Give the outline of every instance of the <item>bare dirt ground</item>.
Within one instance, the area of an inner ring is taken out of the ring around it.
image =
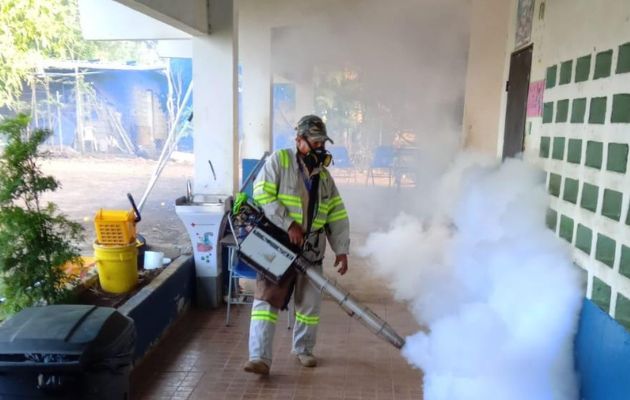
[[[82,255],[93,256],[92,244],[96,237],[94,227],[94,217],[99,208],[125,210],[131,210],[126,194],[130,192],[139,203],[158,161],[139,158],[104,156],[93,157],[72,155],[64,157],[58,156],[44,160],[41,165],[44,172],[53,176],[61,183],[61,188],[44,199],[56,203],[60,211],[85,226],[85,237],[80,246]],[[169,256],[175,257],[179,254],[192,254],[192,249],[186,229],[175,212],[175,199],[186,194],[186,181],[193,178],[193,160],[191,155],[186,158],[179,157],[168,162],[150,195],[142,211],[142,221],[137,224],[137,232],[145,237],[148,245],[171,250]],[[362,270],[363,260],[355,254],[370,232],[386,229],[408,192],[401,192],[392,187],[382,178],[377,180],[376,185],[368,184],[364,174],[352,179],[339,177],[335,179],[349,210],[352,234],[352,265]],[[369,299],[373,302],[375,293],[382,289],[382,282],[366,276],[366,279],[340,280],[361,301]],[[104,305],[121,303],[129,294],[122,296],[109,296],[96,288],[87,301]],[[388,299],[390,293],[381,293]],[[142,275],[142,279],[151,277]]]
[[[111,156],[56,156],[42,161],[42,171],[53,176],[62,184],[60,189],[46,196],[45,200],[54,201],[62,212],[85,227],[85,239],[81,246],[83,255],[93,255],[92,243],[96,238],[93,221],[96,213],[100,208],[117,210],[132,209],[126,194],[131,193],[138,204],[157,165],[157,160]],[[175,212],[175,199],[186,194],[186,181],[193,176],[193,154],[176,154],[165,166],[142,211],[142,221],[137,224],[137,232],[143,235],[150,246],[171,247],[181,254],[191,254],[192,250],[186,229]],[[351,227],[355,236],[362,237],[377,228],[387,228],[391,219],[393,210],[402,209],[402,203],[408,191],[397,191],[385,177],[377,178],[375,184],[369,183],[364,172],[350,178],[341,176],[335,178],[350,214]]]
[[[93,223],[96,212],[101,208],[118,210],[132,209],[126,194],[131,193],[138,204],[153,174],[157,161],[139,158],[129,158],[109,156],[70,156],[68,157],[53,157],[42,161],[42,170],[56,178],[61,184],[61,188],[45,197],[45,200],[55,202],[62,213],[85,226],[85,239],[81,246],[82,254],[89,255],[93,254],[92,243],[96,237]],[[191,253],[190,244],[185,228],[175,213],[175,198],[185,195],[187,179],[192,179],[193,165],[192,156],[188,160],[180,158],[168,162],[142,210],[142,221],[137,224],[137,231],[145,237],[149,245],[176,247],[183,253]]]

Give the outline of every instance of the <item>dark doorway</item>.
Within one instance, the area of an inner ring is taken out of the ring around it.
[[[522,152],[524,148],[524,138],[527,102],[531,64],[533,45],[527,47],[511,54],[509,77],[506,88],[508,93],[507,98],[506,114],[504,138],[503,153],[503,158],[512,157]]]

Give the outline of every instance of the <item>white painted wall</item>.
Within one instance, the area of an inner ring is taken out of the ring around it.
[[[602,0],[595,2],[588,0],[537,0],[533,31],[534,48],[531,81],[545,80],[547,67],[557,65],[559,71],[561,62],[573,60],[572,83],[545,90],[544,101],[550,103],[569,98],[569,118],[571,114],[571,99],[587,97],[586,117],[588,121],[588,101],[593,97],[607,96],[606,122],[602,125],[563,123],[542,123],[542,117],[528,118],[532,132],[526,139],[526,157],[547,171],[562,175],[561,195],[564,189],[565,177],[576,179],[580,182],[577,205],[551,195],[551,207],[574,220],[573,243],[574,245],[578,222],[593,230],[592,250],[590,256],[574,248],[575,262],[585,269],[588,275],[587,298],[592,296],[593,277],[598,277],[612,288],[610,315],[614,317],[616,300],[620,293],[630,299],[630,280],[619,273],[621,245],[630,246],[630,228],[625,222],[630,196],[630,173],[623,174],[606,170],[607,143],[630,143],[630,124],[611,124],[612,94],[630,93],[630,73],[615,75],[619,44],[630,42],[630,3],[626,0]],[[564,161],[539,157],[541,136],[582,140],[582,161],[579,165],[566,162],[566,147]],[[601,215],[603,191],[606,187],[623,193],[621,221],[617,222]],[[613,269],[595,259],[596,233],[604,234],[616,240],[616,257]],[[601,171],[584,165],[586,146],[588,139],[604,143],[603,164]],[[596,53],[613,49],[611,77],[592,80]],[[593,213],[580,207],[583,181],[600,187],[597,212]],[[590,80],[579,83],[574,83],[576,58],[591,54]]]
[[[513,48],[514,0],[471,0],[471,25],[463,123],[464,146],[469,149],[484,153],[499,156],[502,148],[502,142],[506,99],[505,86],[509,69],[509,57]]]

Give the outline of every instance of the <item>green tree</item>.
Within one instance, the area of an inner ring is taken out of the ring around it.
[[[71,221],[58,211],[53,203],[42,204],[42,195],[46,192],[55,191],[60,185],[52,176],[43,175],[37,160],[44,155],[37,149],[52,133],[47,130],[36,130],[27,135],[29,119],[26,115],[20,114],[15,118],[7,119],[0,124],[0,134],[6,135],[7,142],[0,161],[0,269],[5,286],[6,308],[10,313],[38,303],[55,303],[63,301],[68,294],[68,279],[63,268],[67,262],[80,263],[79,249],[77,245],[82,239],[83,228],[78,223]]]
[[[34,71],[39,61],[46,58],[76,59],[77,55],[84,53],[86,48],[78,30],[78,17],[76,0],[0,0],[0,28],[2,32],[0,36],[0,106],[6,106],[13,107],[20,95],[23,81]]]
[[[23,83],[31,79],[39,64],[46,59],[59,59],[70,60],[93,59],[114,60],[127,59],[139,55],[156,58],[153,42],[95,42],[85,41],[81,35],[77,0],[0,0],[0,107],[4,106],[17,110]]]

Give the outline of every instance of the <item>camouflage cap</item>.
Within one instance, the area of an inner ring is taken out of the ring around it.
[[[297,135],[302,136],[315,141],[330,141],[333,145],[334,143],[332,140],[327,134],[327,132],[325,124],[319,116],[313,115],[306,115],[299,120],[296,127]]]

